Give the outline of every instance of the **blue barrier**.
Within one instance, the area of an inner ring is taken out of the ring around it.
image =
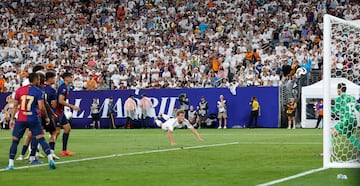
[[[217,114],[217,109],[216,104],[219,99],[219,95],[223,95],[227,101],[228,127],[230,128],[234,126],[243,125],[247,124],[251,109],[249,105],[252,96],[256,96],[261,106],[261,116],[259,117],[258,126],[266,128],[277,128],[279,121],[279,104],[278,87],[240,87],[236,89],[237,94],[233,96],[228,88],[206,88],[184,89],[144,89],[139,91],[135,98],[137,101],[141,99],[141,94],[146,93],[153,103],[157,116],[159,113],[172,114],[174,106],[179,108],[178,97],[181,93],[186,93],[189,98],[190,104],[195,106],[199,104],[201,96],[204,96],[209,105],[209,114],[213,113]],[[108,127],[110,122],[107,113],[108,108],[107,105],[109,98],[112,97],[115,105],[115,122],[118,127],[123,126],[125,122],[124,113],[124,103],[130,94],[135,94],[134,90],[106,90],[102,91],[74,91],[70,93],[68,102],[79,106],[81,110],[73,113],[72,124],[73,128],[83,128],[91,123],[90,108],[93,98],[99,98],[101,108],[100,113],[102,126]],[[8,94],[1,93],[0,96],[0,109],[5,105],[5,99]]]

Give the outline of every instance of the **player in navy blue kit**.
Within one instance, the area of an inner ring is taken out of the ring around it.
[[[45,75],[45,82],[42,86],[42,88],[45,94],[45,102],[47,107],[47,111],[49,115],[49,117],[52,116],[50,120],[50,124],[46,125],[44,121],[42,123],[45,130],[50,133],[49,146],[50,144],[51,153],[54,159],[61,159],[55,155],[55,151],[56,131],[56,125],[54,120],[57,120],[57,116],[55,113],[55,111],[57,103],[57,95],[56,90],[51,86],[56,83],[55,82],[56,74],[53,72],[47,72]]]
[[[79,110],[81,109],[77,106],[67,103],[66,100],[68,97],[69,91],[68,86],[72,83],[73,79],[72,74],[68,72],[65,72],[62,76],[64,82],[58,89],[57,96],[58,94],[58,99],[57,104],[56,113],[58,116],[58,122],[62,127],[64,129],[63,138],[63,145],[61,153],[61,156],[70,156],[74,155],[74,153],[68,150],[67,147],[69,136],[71,130],[71,126],[69,121],[66,117],[64,113],[64,108],[65,106],[70,108],[74,110]]]
[[[50,148],[43,135],[42,128],[40,123],[39,110],[41,114],[45,119],[47,125],[51,122],[47,114],[46,109],[44,105],[43,95],[41,90],[37,87],[40,83],[40,79],[39,75],[35,73],[31,73],[29,76],[30,85],[20,87],[15,94],[14,107],[10,122],[11,127],[13,127],[13,136],[9,154],[9,164],[7,168],[9,170],[14,169],[14,159],[16,154],[19,141],[23,136],[25,132],[26,128],[28,128],[37,141],[42,147],[48,158],[50,169],[55,169],[55,164],[52,156],[50,153]],[[15,124],[14,116],[18,112],[18,117]]]

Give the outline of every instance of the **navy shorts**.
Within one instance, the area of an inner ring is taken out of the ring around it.
[[[91,114],[93,122],[94,121],[99,121],[100,119],[100,113],[94,113],[96,114]]]
[[[29,129],[34,137],[35,136],[43,134],[43,130],[41,125],[40,122],[41,121],[33,122],[20,122],[16,121],[12,134],[14,136],[20,139],[21,138],[22,138],[25,132],[26,128],[30,128]]]
[[[68,124],[70,124],[70,122],[63,113],[62,115],[58,117],[58,124],[61,126]]]
[[[47,126],[45,120],[42,116],[41,121],[41,122],[43,129],[45,129],[47,132],[52,133],[55,131],[56,131],[56,126],[53,120],[54,119],[50,119],[50,122]]]

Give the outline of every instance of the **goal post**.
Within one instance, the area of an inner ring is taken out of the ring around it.
[[[323,19],[324,20],[323,37],[323,105],[324,112],[323,123],[323,167],[328,168],[360,168],[360,158],[359,145],[357,145],[360,141],[360,129],[358,128],[360,124],[360,119],[359,114],[356,110],[357,103],[351,98],[359,99],[359,91],[360,77],[358,73],[359,69],[353,69],[356,63],[360,63],[360,37],[360,24],[356,21],[348,21],[326,14]],[[337,86],[338,82],[347,87],[346,94],[347,94],[346,101],[342,101],[337,94]],[[331,132],[335,128],[337,133]],[[337,108],[342,111],[335,112]],[[336,82],[334,79],[341,80]]]

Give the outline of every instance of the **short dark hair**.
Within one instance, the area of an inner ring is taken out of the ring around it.
[[[53,72],[46,72],[45,77],[46,81],[47,80],[51,78],[56,77],[56,74]]]
[[[34,73],[30,73],[28,77],[29,78],[29,82],[31,83],[35,81],[35,80],[40,78],[39,75],[40,74]]]
[[[45,75],[43,71],[37,71],[36,74],[38,74],[40,79],[40,82],[42,85],[45,81]]]
[[[69,72],[64,72],[62,76],[63,80],[64,79],[68,77],[72,77],[72,74]]]
[[[37,72],[41,70],[44,70],[46,68],[44,66],[40,65],[35,65],[32,70],[33,72]]]
[[[347,88],[345,83],[338,83],[338,84],[337,88],[341,90],[341,92],[346,92]]]

